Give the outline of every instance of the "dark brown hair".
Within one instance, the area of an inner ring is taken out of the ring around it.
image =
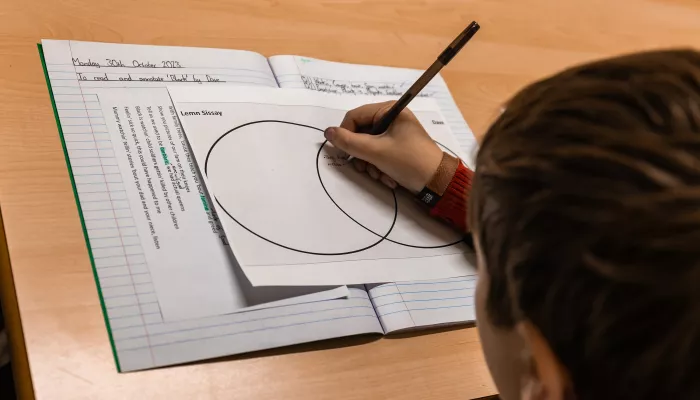
[[[486,269],[490,279],[487,313],[496,325],[507,328],[526,318],[537,326],[571,376],[577,399],[700,399],[700,53],[686,50],[641,53],[597,62],[570,69],[529,86],[513,98],[486,135],[479,152],[470,206],[470,222],[483,250]]]

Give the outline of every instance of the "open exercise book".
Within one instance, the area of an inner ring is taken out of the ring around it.
[[[171,85],[253,86],[268,87],[293,87],[333,93],[398,96],[418,75],[420,71],[383,67],[341,64],[293,56],[266,57],[246,51],[43,40],[41,51],[52,99],[118,370],[132,371],[348,335],[389,332],[473,321],[474,273],[469,270],[460,276],[443,279],[345,287],[252,287],[227,250],[218,219],[191,156],[171,100],[156,96],[152,105],[131,100],[129,121],[115,122],[115,108],[124,107],[117,93],[162,88]],[[436,100],[444,119],[453,131],[464,155],[473,153],[474,141],[443,80],[438,77],[424,92]],[[127,137],[135,140],[128,154],[124,150]],[[137,193],[141,201],[135,203],[132,194]],[[176,249],[171,251],[149,251],[149,249]]]

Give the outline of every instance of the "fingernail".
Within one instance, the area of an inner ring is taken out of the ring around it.
[[[331,127],[328,127],[324,132],[324,136],[326,140],[331,141],[332,141],[335,134],[335,128]]]

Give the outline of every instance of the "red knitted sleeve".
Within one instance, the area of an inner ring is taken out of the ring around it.
[[[473,172],[460,161],[452,178],[440,199],[430,210],[430,215],[444,220],[467,234],[469,230],[467,222],[467,206],[472,184]]]

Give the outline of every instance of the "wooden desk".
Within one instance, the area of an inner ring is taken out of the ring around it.
[[[462,27],[475,18],[483,27],[477,38],[443,73],[464,115],[477,134],[482,134],[501,103],[526,83],[567,66],[598,57],[648,48],[696,44],[700,36],[700,3],[695,0],[530,0],[526,1],[424,0],[329,1],[299,0],[154,0],[150,1],[20,0],[4,2],[0,16],[0,197],[11,266],[3,262],[3,290],[10,309],[16,297],[26,351],[19,345],[15,358],[22,393],[50,399],[138,398],[373,399],[444,399],[481,397],[495,393],[484,363],[474,327],[407,338],[368,341],[359,337],[294,348],[304,352],[273,351],[248,357],[128,374],[116,373],[37,50],[36,43],[42,38],[250,49],[267,55],[298,54],[339,61],[425,68]],[[17,322],[12,337],[15,344],[22,345]]]

